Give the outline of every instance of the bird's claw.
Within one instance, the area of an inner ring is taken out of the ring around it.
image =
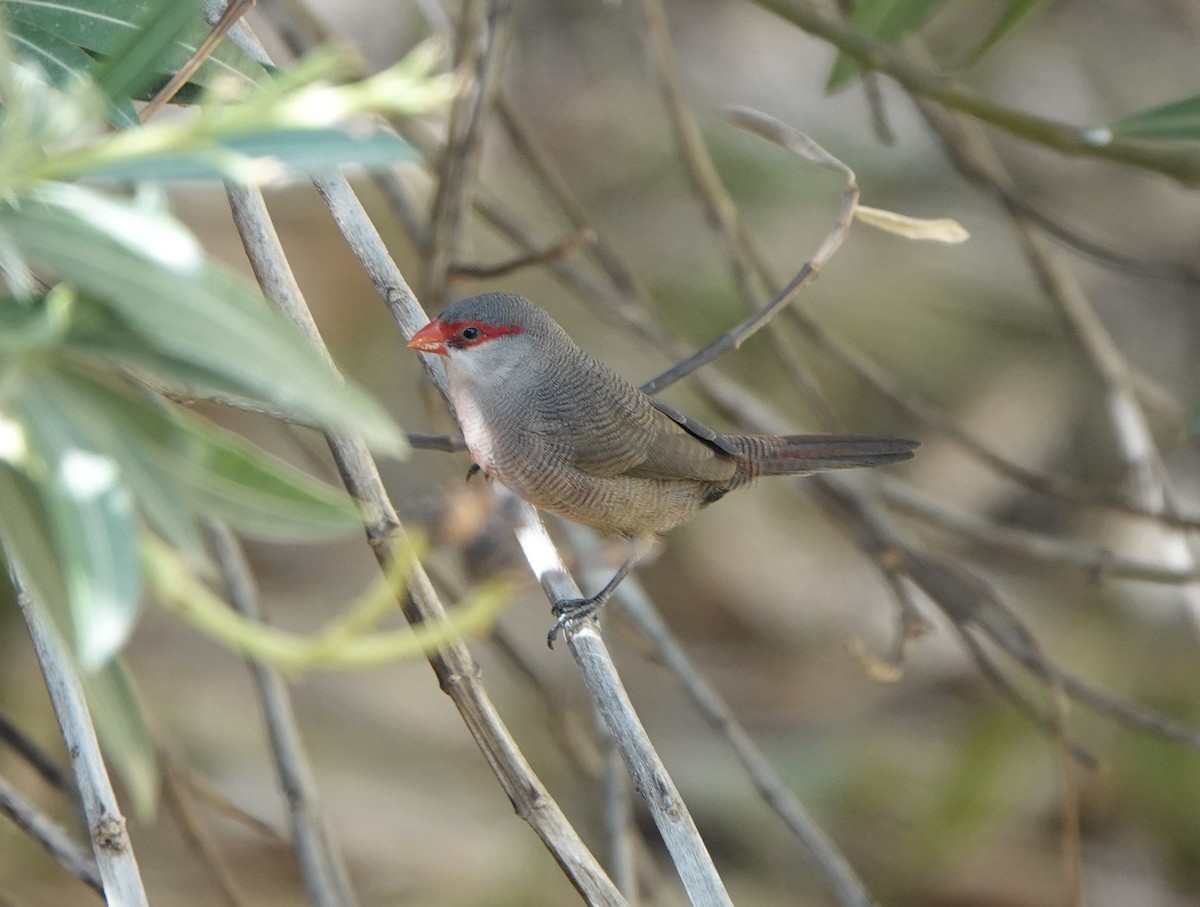
[[[604,604],[605,598],[597,595],[590,598],[583,598],[567,599],[555,602],[551,607],[556,619],[547,634],[547,646],[552,649],[560,631],[577,622],[594,616]]]

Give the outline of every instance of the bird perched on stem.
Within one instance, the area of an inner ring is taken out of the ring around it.
[[[918,442],[884,437],[849,435],[723,435],[702,426],[648,396],[575,344],[546,312],[519,295],[491,293],[454,302],[408,341],[412,349],[445,356],[451,400],[475,465],[529,503],[605,533],[644,543],[683,523],[700,509],[762,475],[802,475],[824,470],[883,465],[911,458]],[[596,596],[557,602],[549,643],[564,624],[596,613],[644,553],[643,543]]]

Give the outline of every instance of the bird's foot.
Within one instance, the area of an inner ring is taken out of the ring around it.
[[[608,595],[602,593],[590,598],[565,599],[554,603],[552,610],[556,618],[547,635],[547,646],[552,649],[560,631],[577,622],[595,616],[600,610],[608,599]]]
[[[482,468],[476,463],[471,463],[466,474],[465,480],[469,483],[476,474],[482,471]]]

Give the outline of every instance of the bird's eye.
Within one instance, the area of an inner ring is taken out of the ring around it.
[[[465,327],[459,332],[459,336],[464,340],[471,341],[478,339],[483,333],[479,327],[471,325]]]

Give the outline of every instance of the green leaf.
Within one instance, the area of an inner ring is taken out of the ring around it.
[[[22,0],[0,0],[0,14],[11,23],[22,23],[36,27],[93,55],[113,56],[156,8],[158,0],[49,0],[33,3]],[[213,54],[199,69],[193,79],[197,84],[208,86],[221,77],[233,77],[246,83],[257,82],[265,76],[265,69],[231,42],[225,39],[218,44]],[[198,16],[190,28],[174,42],[174,51],[161,61],[165,72],[174,72],[194,53],[212,28]]]
[[[167,216],[111,200],[81,187],[53,184],[18,206],[0,207],[0,228],[19,252],[107,304],[127,326],[157,350],[159,354],[224,377],[246,397],[305,424],[362,435],[368,443],[385,452],[401,453],[406,447],[402,436],[385,412],[365,393],[341,381],[295,327],[271,310],[251,286],[211,263],[183,227]]]
[[[1200,141],[1200,95],[1192,95],[1151,108],[1121,119],[1111,125],[1112,131],[1123,135],[1154,139]]]
[[[323,538],[361,528],[362,516],[349,496],[300,472],[239,438],[186,411],[161,405],[135,393],[125,392],[77,371],[63,371],[59,376],[93,420],[109,427],[109,452],[120,462],[137,461],[141,472],[152,471],[175,489],[176,505],[198,514],[220,516],[241,532],[274,540],[303,540]],[[140,500],[140,483],[132,488]]]
[[[13,400],[29,447],[24,470],[37,489],[66,586],[71,621],[65,638],[72,639],[79,663],[85,671],[94,671],[108,661],[122,646],[134,626],[139,604],[140,579],[133,500],[116,460],[101,449],[80,425],[72,420],[45,391],[37,375],[25,376]],[[42,601],[51,614],[62,613],[53,601]]]
[[[85,694],[98,736],[109,763],[115,770],[132,800],[134,813],[141,822],[148,823],[153,819],[157,805],[160,777],[157,749],[144,717],[131,676],[119,658],[111,659],[101,670],[82,677]]]
[[[1193,407],[1186,424],[1184,436],[1185,440],[1190,440],[1200,438],[1200,402]]]
[[[272,128],[218,141],[209,148],[147,155],[88,168],[87,176],[135,180],[203,180],[237,178],[238,173],[230,171],[229,155],[234,154],[253,159],[269,158],[268,171],[272,181],[283,175],[296,178],[327,174],[342,166],[351,165],[374,169],[413,159],[416,155],[412,147],[395,133],[380,128],[361,133],[331,128]]]
[[[76,45],[39,27],[20,20],[9,20],[6,24],[10,41],[17,56],[37,63],[53,85],[63,89],[75,80],[89,77],[95,68],[96,61]],[[111,98],[112,107],[109,117],[113,124],[122,127],[137,126],[140,121],[131,101],[126,98]]]
[[[37,488],[27,475],[3,461],[0,466],[0,534],[8,561],[16,566],[22,581],[30,593],[52,617],[65,639],[74,639],[73,625],[69,609],[65,573],[56,550],[47,513]],[[5,416],[0,423],[0,429],[7,437],[23,436],[23,431],[18,424]]]
[[[863,33],[871,36],[882,42],[893,44],[915,31],[943,4],[946,0],[859,0],[850,18],[850,23]],[[839,54],[826,82],[826,93],[832,93],[859,75],[861,69],[857,62],[844,54]]]
[[[973,66],[1006,37],[1033,15],[1046,5],[1046,0],[1012,0],[1002,15],[982,41],[969,56],[965,66]]]
[[[93,72],[93,78],[108,98],[114,101],[139,96],[157,74],[165,70],[179,40],[200,17],[200,0],[159,0],[151,6],[146,16],[138,21],[136,30],[126,34]]]

